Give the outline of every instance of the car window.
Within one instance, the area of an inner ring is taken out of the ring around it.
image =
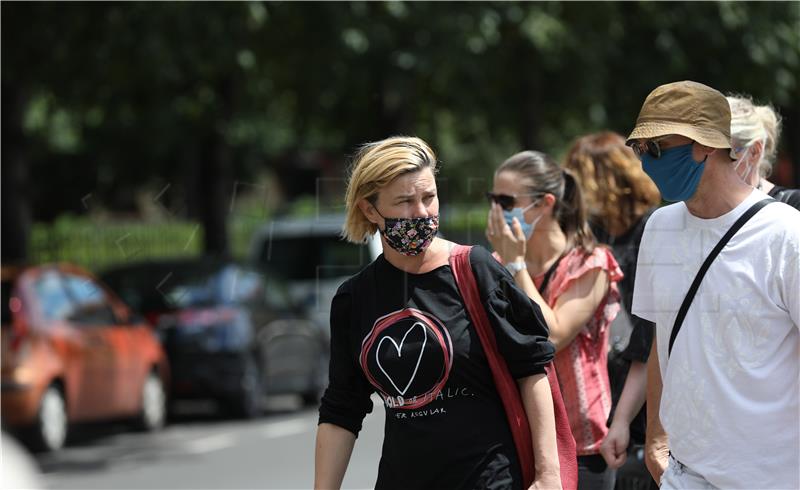
[[[228,267],[221,276],[221,289],[220,293],[222,298],[225,303],[245,304],[260,301],[261,297],[264,293],[264,282],[260,275],[253,271],[243,269],[236,267]]]
[[[75,304],[75,311],[69,316],[69,320],[80,325],[111,325],[117,322],[111,305],[103,289],[89,278],[72,274],[65,274],[64,281],[67,292]]]
[[[65,320],[74,312],[75,306],[66,291],[60,275],[55,271],[46,271],[34,282],[34,293],[41,306],[43,314],[46,320],[50,321]]]
[[[171,308],[165,295],[167,284],[172,282],[172,271],[167,268],[157,268],[150,266],[143,266],[139,267],[125,268],[108,272],[102,275],[102,280],[126,303],[135,311],[139,312],[160,311],[166,310]]]
[[[101,277],[134,311],[145,312],[167,311],[184,308],[211,306],[229,301],[236,272],[229,266],[222,266],[215,262],[191,262],[183,263],[146,264],[108,272]]]
[[[335,235],[326,236],[311,236],[292,238],[273,238],[265,242],[261,254],[260,261],[281,276],[290,280],[307,280],[336,278],[351,275],[357,272],[371,261],[367,246],[354,244],[348,242]]]
[[[158,291],[162,296],[167,306],[174,308],[182,308],[208,306],[217,304],[219,295],[224,288],[224,274],[219,275],[217,271],[182,269],[176,269],[169,272],[159,286]]]

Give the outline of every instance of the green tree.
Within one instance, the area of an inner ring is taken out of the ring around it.
[[[726,92],[750,93],[761,101],[772,101],[785,117],[784,153],[793,159],[795,180],[800,179],[800,100],[798,86],[800,52],[800,2],[770,2],[491,2],[205,3],[130,3],[7,3],[2,5],[3,185],[3,258],[23,256],[29,220],[49,220],[65,212],[81,213],[97,203],[116,211],[137,211],[137,195],[146,188],[174,215],[202,222],[206,253],[228,253],[227,222],[235,182],[249,182],[267,168],[281,176],[289,196],[316,191],[314,177],[343,177],[345,159],[359,143],[398,133],[416,134],[432,142],[442,160],[445,200],[475,200],[496,164],[523,147],[541,149],[558,156],[574,138],[586,132],[609,128],[626,134],[648,92],[661,83],[683,79],[699,80]]]

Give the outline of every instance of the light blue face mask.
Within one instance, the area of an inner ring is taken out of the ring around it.
[[[503,211],[505,219],[510,228],[512,227],[513,219],[516,217],[520,224],[523,233],[526,239],[530,239],[537,223],[541,219],[542,215],[535,218],[532,223],[527,223],[524,217],[524,214],[528,209],[536,204],[537,200],[524,208],[516,207],[509,211]]]
[[[653,180],[660,192],[663,199],[672,202],[685,201],[691,198],[696,191],[705,167],[705,159],[701,162],[696,162],[692,157],[692,144],[688,144],[661,151],[661,158],[656,158],[646,152],[642,157],[642,167],[645,173]]]

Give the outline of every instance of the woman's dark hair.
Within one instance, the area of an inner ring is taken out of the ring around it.
[[[511,156],[496,170],[495,175],[504,172],[514,172],[518,174],[531,193],[548,193],[554,195],[556,202],[554,206],[554,217],[567,237],[568,249],[580,247],[587,253],[592,253],[597,242],[588,225],[588,214],[581,190],[574,175],[571,171],[563,169],[552,159],[546,154],[536,151],[524,151]]]

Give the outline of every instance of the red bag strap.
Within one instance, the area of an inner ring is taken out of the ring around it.
[[[476,281],[469,259],[471,247],[457,244],[451,251],[450,258],[451,269],[465,305],[483,347],[497,389],[503,403],[520,463],[525,488],[529,487],[535,479],[535,464],[530,427],[518,387],[497,347],[496,338],[481,300]],[[576,448],[552,363],[545,367],[553,398],[562,487],[566,490],[573,490],[577,488],[577,467]]]

